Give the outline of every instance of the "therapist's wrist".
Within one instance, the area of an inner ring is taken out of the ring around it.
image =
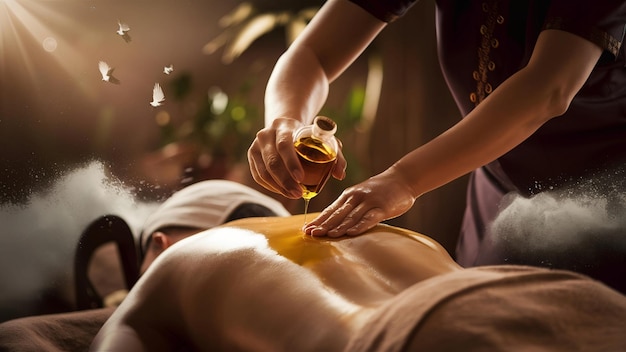
[[[400,184],[403,185],[407,192],[414,200],[420,197],[425,192],[420,189],[418,184],[418,180],[417,173],[412,171],[404,166],[397,163],[387,169],[385,172],[390,174],[390,176]]]

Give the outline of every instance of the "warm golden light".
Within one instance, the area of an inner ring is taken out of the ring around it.
[[[48,52],[54,52],[56,49],[58,45],[58,44],[55,38],[51,37],[46,37],[43,41],[42,45],[45,51],[46,50]]]
[[[84,59],[84,55],[67,38],[68,30],[80,35],[83,30],[76,20],[63,13],[62,1],[0,0],[0,72],[7,70],[19,70],[26,75],[31,85],[36,86],[41,75],[43,66],[48,71],[53,67],[75,79],[87,69],[89,63]],[[88,95],[92,97],[96,94],[92,91]],[[47,62],[42,66],[41,61]]]

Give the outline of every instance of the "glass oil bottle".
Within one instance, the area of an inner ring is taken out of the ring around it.
[[[304,178],[301,183],[302,191],[302,197],[305,202],[305,225],[309,201],[319,193],[325,185],[329,178],[336,163],[339,144],[335,136],[337,125],[332,119],[324,116],[317,116],[311,125],[305,126],[297,130],[294,134],[294,145],[304,171]]]

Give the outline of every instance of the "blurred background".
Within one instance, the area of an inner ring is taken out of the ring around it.
[[[0,0],[0,286],[0,321],[19,316],[63,309],[47,308],[55,299],[62,308],[70,295],[71,266],[78,236],[91,220],[106,213],[121,213],[136,230],[155,203],[186,185],[206,179],[223,178],[241,182],[267,193],[250,178],[245,152],[263,123],[263,92],[273,64],[324,1],[259,0],[255,1],[138,0],[124,1],[84,0]],[[333,83],[327,105],[321,113],[337,121],[348,164],[347,177],[344,181],[330,180],[323,192],[311,201],[309,211],[319,211],[335,199],[343,189],[387,168],[404,154],[434,137],[460,119],[437,64],[434,23],[434,0],[422,0],[402,19],[392,24],[340,79]],[[466,178],[461,179],[421,197],[410,212],[388,223],[435,237],[452,253],[463,213]],[[151,107],[152,88],[158,82],[166,95],[161,106]],[[303,212],[303,200],[289,200],[276,196],[293,213]],[[102,60],[113,68],[111,80],[105,82],[98,66]]]

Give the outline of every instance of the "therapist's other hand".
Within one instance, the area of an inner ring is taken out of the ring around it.
[[[292,199],[302,198],[302,189],[299,184],[304,177],[303,170],[294,147],[293,138],[294,132],[304,125],[300,121],[290,118],[276,118],[269,127],[264,128],[258,132],[248,151],[248,159],[252,177],[258,184],[271,191]],[[336,164],[331,175],[338,179],[343,179],[345,175],[346,162],[343,154],[339,151]]]
[[[372,177],[367,180],[345,190],[332,204],[322,211],[318,217],[306,224],[303,229],[306,234],[314,236],[322,236],[337,237],[345,235],[357,235],[366,231],[382,221],[402,215],[412,207],[417,197],[413,195],[414,192],[407,180],[396,168],[392,167],[382,173]]]

